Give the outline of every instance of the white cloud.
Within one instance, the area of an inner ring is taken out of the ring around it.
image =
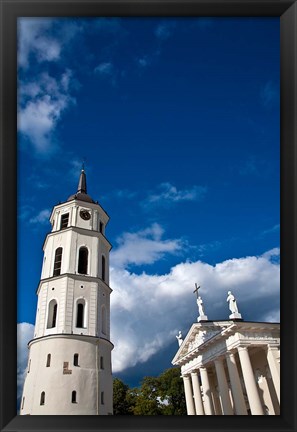
[[[112,75],[114,69],[112,63],[108,62],[102,62],[96,67],[95,67],[94,71],[96,74],[105,75]]]
[[[197,201],[202,199],[207,191],[206,187],[200,186],[194,186],[188,189],[179,190],[173,185],[168,182],[164,182],[158,186],[158,192],[150,194],[143,202],[143,205],[146,207],[152,204],[166,205],[186,201]]]
[[[75,103],[75,99],[68,94],[68,92],[72,76],[71,70],[67,70],[61,75],[59,80],[52,77],[47,73],[43,73],[32,82],[19,84],[19,100],[18,123],[18,130],[26,136],[31,142],[38,153],[45,153],[53,149],[53,135],[58,122],[62,114],[71,104]]]
[[[17,324],[17,396],[18,400],[21,397],[26,371],[28,359],[28,349],[27,345],[29,341],[33,338],[34,332],[34,325],[28,323],[22,322]]]
[[[41,211],[37,214],[37,215],[29,220],[30,223],[35,224],[35,223],[40,224],[47,223],[49,219],[51,212],[49,209],[45,209]]]
[[[196,321],[198,312],[193,291],[195,281],[201,285],[201,293],[204,303],[206,313],[209,319],[228,319],[230,312],[226,301],[227,291],[231,290],[237,299],[239,310],[245,320],[266,321],[278,321],[279,315],[279,263],[274,262],[274,258],[279,255],[279,249],[274,249],[258,257],[254,256],[228,260],[213,266],[200,261],[194,262],[184,262],[174,266],[168,274],[156,276],[145,273],[138,275],[118,267],[111,256],[111,286],[113,290],[111,297],[111,325],[112,335],[111,339],[115,346],[113,353],[113,371],[118,372],[146,361],[161,348],[165,347],[174,341],[178,330],[182,330],[185,334],[191,324]]]
[[[123,267],[132,264],[136,265],[147,264],[151,264],[164,256],[165,253],[176,253],[181,249],[182,245],[181,241],[176,239],[172,240],[162,240],[163,230],[159,224],[155,223],[148,228],[134,233],[124,233],[117,241],[119,245],[116,250],[111,252],[111,259],[115,267]]]
[[[18,64],[23,68],[28,68],[30,61],[30,56],[33,55],[38,62],[51,61],[55,61],[59,60],[61,51],[61,44],[54,37],[49,35],[49,31],[53,24],[53,20],[46,18],[20,18],[18,22]]]

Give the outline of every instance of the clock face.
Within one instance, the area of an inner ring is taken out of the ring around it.
[[[91,217],[90,212],[87,210],[81,210],[80,213],[80,217],[84,220],[89,220]]]

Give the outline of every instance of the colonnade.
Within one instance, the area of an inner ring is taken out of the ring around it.
[[[236,351],[231,351],[222,356],[217,358],[212,362],[196,369],[187,374],[183,375],[187,411],[188,415],[248,415],[240,374],[237,366],[236,359]],[[239,346],[237,350],[242,373],[242,376],[250,409],[251,415],[266,415],[265,410],[263,406],[250,357],[249,351],[247,346]],[[280,399],[280,368],[276,357],[279,348],[268,345],[266,346],[267,360],[271,377],[279,405]],[[210,368],[215,374],[217,382],[220,402],[220,404],[217,403],[215,392],[213,377]],[[224,363],[226,361],[227,368],[225,370]],[[231,384],[229,390],[228,380]]]

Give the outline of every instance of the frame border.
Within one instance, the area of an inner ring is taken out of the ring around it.
[[[1,55],[0,62],[2,69],[0,88],[1,95],[0,182],[0,290],[0,333],[1,337],[0,366],[0,423],[1,431],[73,431],[97,430],[114,432],[126,430],[148,431],[183,430],[190,432],[198,430],[213,431],[218,430],[225,431],[241,429],[245,431],[269,430],[274,431],[293,431],[297,430],[296,411],[297,402],[296,395],[296,308],[296,229],[297,201],[296,197],[297,135],[297,2],[293,0],[153,0],[51,0],[0,0]],[[260,17],[271,16],[280,17],[281,105],[281,249],[281,314],[283,318],[281,328],[283,357],[281,387],[283,401],[280,416],[249,416],[244,418],[229,416],[200,417],[198,421],[195,417],[165,417],[104,416],[99,418],[91,416],[16,416],[16,310],[17,264],[17,119],[17,62],[16,49],[17,45],[16,30],[17,18],[21,16],[140,16],[213,16]]]

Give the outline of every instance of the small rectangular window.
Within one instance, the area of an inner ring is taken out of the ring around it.
[[[69,213],[61,215],[61,222],[60,229],[64,229],[68,227],[69,215]]]
[[[101,404],[104,405],[104,392],[101,392]]]
[[[47,357],[46,367],[50,367],[51,361],[51,354],[48,354]]]
[[[76,397],[76,391],[72,391],[72,403],[76,403],[77,402]]]
[[[24,407],[25,397],[23,397],[22,401],[22,405],[21,409],[25,408]]]
[[[29,361],[27,373],[30,373],[31,361],[31,359],[29,359]]]
[[[78,354],[74,354],[74,361],[73,362],[74,366],[78,366],[79,365],[78,362]]]
[[[100,233],[104,234],[103,233],[103,229],[104,225],[103,227],[103,222],[100,221],[100,229],[99,227]]]
[[[100,358],[100,367],[103,371],[104,367],[104,359],[102,355]]]

